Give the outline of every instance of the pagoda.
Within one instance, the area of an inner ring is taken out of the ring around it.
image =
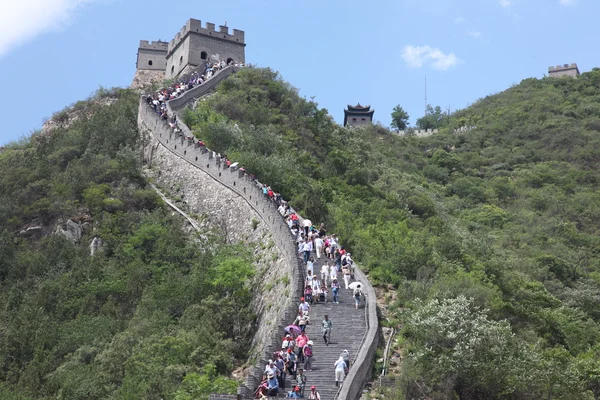
[[[346,110],[344,110],[344,126],[360,126],[364,125],[371,124],[373,119],[374,110],[371,110],[371,106],[361,106],[360,103],[355,106],[348,105]]]

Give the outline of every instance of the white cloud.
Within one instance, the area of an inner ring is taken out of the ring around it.
[[[513,3],[513,1],[511,0],[499,0],[499,4],[503,7],[506,8],[510,7]]]
[[[481,32],[473,31],[468,31],[467,34],[468,35],[476,39],[480,38],[481,34]]]
[[[77,9],[84,4],[89,3],[96,0],[11,0],[3,2],[2,11],[0,14],[0,57],[8,52],[15,47],[24,43],[38,36],[47,32],[63,29],[71,20]]]
[[[565,6],[571,6],[576,4],[577,2],[577,0],[559,0],[559,4]]]
[[[427,46],[416,46],[408,45],[404,47],[402,57],[409,68],[421,68],[424,64],[428,64],[433,68],[439,70],[445,70],[463,62],[453,53],[444,54],[441,50]]]
[[[460,24],[465,22],[467,20],[463,17],[461,16],[454,18],[454,23],[456,24]]]

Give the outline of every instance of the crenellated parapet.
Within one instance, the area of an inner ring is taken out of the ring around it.
[[[245,32],[237,29],[231,29],[225,25],[220,25],[216,27],[214,23],[207,22],[203,27],[201,21],[191,18],[186,23],[174,36],[170,42],[141,40],[138,50],[137,70],[161,70],[165,72],[165,78],[174,78],[193,68],[202,67],[210,63],[221,62],[229,64],[245,63]]]
[[[199,20],[191,18],[180,30],[172,40],[168,43],[168,54],[170,55],[180,44],[184,42],[188,35],[201,35],[211,39],[222,40],[245,46],[245,34],[243,30],[234,29],[230,35],[229,31],[229,27],[220,24],[218,31],[215,27],[214,23],[206,22],[206,28],[202,27],[202,22]]]
[[[554,66],[549,66],[548,73],[550,77],[556,77],[567,76],[576,77],[581,74],[576,63],[567,64]]]

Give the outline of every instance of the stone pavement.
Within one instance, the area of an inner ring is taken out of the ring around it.
[[[358,310],[354,308],[354,300],[351,289],[345,290],[342,274],[338,272],[338,280],[341,286],[339,293],[339,304],[333,303],[331,293],[328,294],[328,303],[312,304],[309,314],[311,323],[306,327],[307,336],[314,342],[313,348],[312,371],[306,372],[307,380],[305,398],[308,398],[310,387],[315,385],[320,394],[322,400],[333,400],[339,389],[335,386],[334,363],[339,357],[343,350],[347,349],[350,354],[351,363],[359,350],[366,331],[364,300]],[[332,321],[331,344],[325,345],[322,335],[321,323],[326,313]],[[319,271],[326,259],[323,255],[321,259],[316,259],[315,266],[315,271]],[[294,387],[291,376],[287,381],[285,394]],[[298,367],[304,367],[301,362]]]

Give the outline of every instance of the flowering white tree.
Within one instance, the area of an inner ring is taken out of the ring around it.
[[[424,384],[439,395],[444,392],[449,395],[454,392],[461,398],[495,398],[517,391],[518,387],[535,378],[527,372],[528,349],[524,346],[520,346],[515,339],[508,322],[489,320],[486,310],[481,310],[473,305],[473,299],[468,299],[462,295],[454,299],[434,300],[420,305],[410,317],[406,329],[406,335],[413,345],[409,355],[415,367],[421,371]]]

